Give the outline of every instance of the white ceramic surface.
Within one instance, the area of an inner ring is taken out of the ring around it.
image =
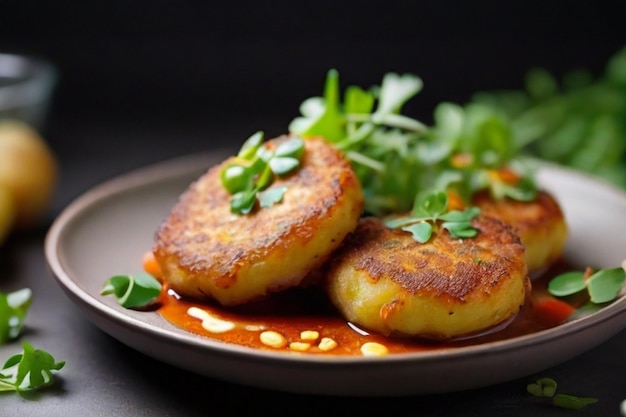
[[[463,348],[379,357],[340,357],[273,353],[228,344],[190,334],[168,323],[157,314],[122,309],[113,298],[99,296],[104,280],[113,275],[141,271],[140,256],[151,246],[155,228],[165,217],[181,192],[204,170],[225,157],[224,151],[188,157],[147,167],[109,181],[85,193],[68,206],[55,221],[47,235],[45,249],[50,269],[67,296],[101,329],[136,350],[170,364],[214,378],[257,387],[300,393],[355,396],[391,396],[440,393],[482,387],[523,377],[564,362],[600,344],[626,327],[626,298],[622,298],[596,313],[529,336]],[[544,166],[539,173],[540,184],[555,194],[563,207],[572,232],[565,251],[567,259],[577,266],[617,267],[626,256],[626,193],[580,173],[554,166]]]

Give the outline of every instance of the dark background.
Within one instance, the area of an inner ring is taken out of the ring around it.
[[[386,71],[411,72],[423,78],[426,87],[408,108],[418,119],[429,120],[434,105],[442,100],[467,101],[475,90],[522,87],[524,73],[533,66],[543,66],[558,75],[581,66],[599,74],[609,56],[626,44],[626,4],[623,0],[502,2],[443,0],[435,2],[394,0],[380,1],[253,1],[129,0],[94,1],[0,0],[0,51],[33,54],[47,58],[57,65],[60,75],[50,125],[69,127],[82,121],[110,127],[124,125],[125,129],[158,132],[168,128],[179,132],[181,142],[190,131],[207,133],[206,145],[239,141],[241,137],[216,137],[213,133],[230,124],[245,126],[233,133],[247,135],[251,129],[263,129],[272,134],[283,133],[304,98],[321,93],[325,73],[330,67],[339,69],[343,85],[355,83],[365,87],[378,82]],[[65,147],[66,143],[61,137],[52,137],[51,141]]]

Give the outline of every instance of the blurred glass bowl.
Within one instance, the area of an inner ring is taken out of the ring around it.
[[[33,57],[13,54],[0,53],[0,121],[6,119],[18,119],[39,130],[45,122],[53,90],[57,81],[57,72],[55,67],[47,61]]]

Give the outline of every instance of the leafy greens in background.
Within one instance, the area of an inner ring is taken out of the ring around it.
[[[510,128],[503,116],[482,105],[461,106],[451,103],[442,103],[435,110],[435,126],[429,127],[416,119],[402,114],[403,106],[422,89],[422,81],[416,75],[388,73],[384,76],[381,85],[366,90],[356,86],[348,86],[342,97],[337,70],[330,70],[327,75],[323,97],[313,97],[304,101],[300,108],[301,115],[293,120],[289,127],[290,133],[306,137],[321,136],[342,151],[351,162],[363,187],[367,212],[379,216],[407,212],[412,209],[417,193],[427,189],[442,191],[452,188],[467,202],[476,191],[486,189],[499,196],[507,196],[522,200],[533,199],[536,190],[521,162],[516,160],[519,153]],[[516,170],[516,180],[508,183],[493,173],[504,167]]]
[[[534,156],[559,163],[597,176],[622,188],[626,188],[626,46],[613,55],[606,64],[604,72],[595,79],[587,69],[572,71],[559,80],[544,69],[534,68],[527,73],[524,90],[477,92],[467,106],[483,106],[500,115],[510,127],[517,147]]]
[[[626,189],[626,46],[610,59],[603,74],[595,80],[587,70],[573,71],[559,81],[546,70],[534,69],[528,72],[525,90],[478,92],[464,105],[442,101],[434,110],[433,125],[429,126],[412,117],[402,114],[403,106],[422,90],[422,80],[416,75],[387,73],[381,84],[365,89],[349,85],[342,94],[337,70],[328,71],[322,97],[310,97],[301,104],[299,116],[290,123],[289,131],[303,137],[322,136],[341,150],[350,159],[363,186],[366,197],[366,211],[376,215],[410,211],[417,191],[433,187],[440,190],[452,187],[467,201],[477,190],[488,189],[496,199],[505,196],[524,201],[533,199],[536,191],[531,174],[535,158],[551,161],[595,175]],[[493,173],[504,167],[513,170],[518,177],[518,181],[508,182]]]

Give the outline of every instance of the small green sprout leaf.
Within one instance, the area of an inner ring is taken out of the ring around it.
[[[63,368],[65,361],[56,361],[50,353],[40,349],[36,349],[25,341],[23,344],[23,352],[10,357],[5,363],[0,371],[0,391],[17,391],[15,392],[28,391],[43,388],[52,385],[54,381],[54,375],[53,371],[57,371]]]
[[[435,219],[446,212],[448,204],[448,198],[446,193],[442,191],[436,191],[434,192],[428,191],[417,193],[412,212],[413,216],[417,218],[423,217],[427,217]]]
[[[527,392],[534,396],[544,398],[552,398],[552,404],[560,408],[573,409],[575,410],[583,408],[598,401],[598,398],[582,397],[566,394],[557,393],[557,382],[551,378],[540,378],[535,383],[527,384]]]
[[[586,287],[586,280],[583,272],[577,271],[569,271],[553,278],[548,285],[548,290],[550,294],[558,297],[562,297],[572,295],[584,290]]]
[[[527,391],[531,394],[537,397],[546,397],[550,398],[554,396],[556,392],[557,384],[555,380],[551,378],[542,378],[533,383],[527,385]]]
[[[269,161],[269,165],[274,173],[279,176],[283,176],[289,173],[298,167],[300,162],[298,159],[291,157],[280,157],[276,156]]]
[[[267,208],[281,201],[284,192],[274,191],[268,194],[260,193],[273,183],[276,177],[287,175],[300,167],[301,159],[305,149],[305,143],[303,139],[297,136],[289,138],[279,143],[275,150],[271,150],[263,145],[263,132],[258,132],[247,139],[236,157],[232,158],[231,162],[224,167],[220,173],[222,185],[231,196],[230,204],[231,212],[244,215],[252,212],[256,206],[257,199],[261,208]]]
[[[257,190],[244,190],[233,195],[231,199],[231,205],[230,203],[231,211],[240,214],[246,214],[250,213],[253,209],[256,201]]]
[[[256,154],[258,150],[262,145],[264,136],[263,132],[257,131],[246,140],[243,144],[237,156],[246,160],[252,160]]]
[[[434,191],[418,193],[412,212],[410,216],[390,217],[384,220],[386,226],[393,229],[400,228],[408,232],[412,233],[414,239],[421,243],[426,243],[437,229],[437,222],[442,221],[441,228],[448,230],[453,238],[471,238],[477,236],[478,230],[472,226],[471,221],[480,213],[480,209],[476,207],[471,207],[463,211],[455,210],[448,211],[448,198],[446,192]]]
[[[144,308],[154,303],[158,298],[161,292],[161,283],[148,273],[140,273],[133,275],[117,275],[112,277],[105,281],[104,287],[101,291],[101,295],[114,295],[120,305],[126,308]]]
[[[594,403],[598,402],[598,398],[586,397],[580,397],[572,395],[564,394],[556,394],[553,399],[553,404],[558,407],[563,408],[575,410],[581,409],[585,407]]]
[[[402,227],[402,230],[412,233],[414,239],[421,243],[426,243],[430,238],[433,232],[433,225],[425,221],[422,221],[409,226]]]
[[[291,157],[297,160],[303,155],[305,146],[304,142],[302,138],[296,136],[289,139],[283,142],[278,145],[275,151],[275,157]]]
[[[555,277],[548,283],[548,292],[553,295],[559,297],[563,297],[579,293],[586,290],[589,296],[591,303],[598,304],[606,303],[612,301],[618,297],[626,282],[626,270],[622,267],[600,269],[587,277],[585,273],[577,271],[572,271],[566,272]]]
[[[626,281],[626,271],[620,267],[615,268],[599,270],[589,277],[587,285],[591,301],[597,304],[605,303],[614,300],[618,295],[623,286]]]
[[[32,290],[25,288],[20,290],[6,294],[0,292],[0,345],[5,343],[10,340],[16,339],[22,332],[26,316],[32,301]]]
[[[275,187],[258,193],[258,197],[261,208],[268,208],[282,201],[284,195],[287,190],[287,187]]]

